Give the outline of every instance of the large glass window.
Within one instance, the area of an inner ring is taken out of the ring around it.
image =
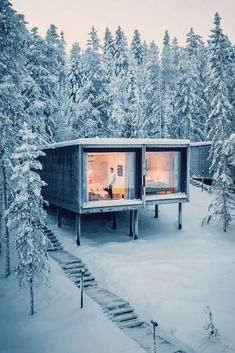
[[[84,164],[84,183],[83,190],[85,202],[92,201],[130,199],[134,199],[136,195],[135,175],[136,171],[136,154],[133,152],[98,152],[92,153],[85,153]]]
[[[158,152],[146,152],[146,196],[150,195],[161,194],[167,194],[179,192],[181,191],[181,156],[180,152],[170,152],[160,151]]]

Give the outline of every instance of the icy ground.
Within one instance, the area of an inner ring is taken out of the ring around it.
[[[141,211],[139,220],[140,230],[140,240],[134,241],[128,237],[128,218],[126,214],[118,214],[118,230],[111,230],[111,222],[108,215],[85,217],[82,228],[83,232],[81,248],[76,247],[74,237],[73,220],[67,217],[63,220],[62,229],[58,230],[54,225],[56,220],[52,215],[49,220],[61,242],[68,251],[81,257],[95,276],[100,285],[119,295],[130,302],[139,314],[147,321],[155,318],[161,327],[170,334],[190,345],[198,352],[222,353],[224,349],[220,346],[206,347],[206,335],[204,327],[208,322],[208,318],[205,313],[206,305],[210,306],[214,315],[214,322],[219,330],[223,343],[235,348],[235,225],[233,224],[227,233],[223,233],[216,223],[201,228],[202,218],[206,215],[209,197],[207,192],[202,192],[195,187],[191,187],[191,202],[183,205],[183,231],[176,230],[177,212],[177,205],[160,205],[159,219],[153,219],[153,208]]]
[[[34,317],[30,317],[29,312],[29,297],[26,291],[19,291],[16,282],[13,278],[5,279],[0,279],[0,353],[128,353],[144,353],[144,350],[139,347],[134,341],[129,338],[105,316],[99,306],[86,296],[85,301],[85,307],[82,311],[80,308],[80,297],[78,288],[69,280],[65,276],[64,272],[52,261],[50,261],[51,271],[49,278],[49,287],[36,292],[36,309],[37,313]]]

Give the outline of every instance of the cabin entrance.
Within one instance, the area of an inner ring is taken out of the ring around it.
[[[136,196],[136,177],[135,173],[136,169],[136,156],[135,152],[88,152],[84,154],[84,185],[83,189],[84,199],[85,202],[118,200],[125,199],[134,199]]]
[[[177,193],[181,191],[181,153],[177,151],[152,151],[150,152],[146,152],[146,199],[148,199],[148,196],[163,194],[168,194]]]

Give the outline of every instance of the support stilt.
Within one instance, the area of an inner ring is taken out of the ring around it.
[[[113,224],[112,225],[112,229],[116,230],[117,228],[117,221],[116,212],[112,212],[112,218]]]
[[[130,210],[129,226],[129,236],[132,237],[133,237],[134,230],[133,228],[133,224],[134,214],[133,216],[134,211],[132,210]]]
[[[81,214],[76,214],[76,243],[79,247],[81,244]]]
[[[59,207],[57,207],[57,225],[60,229],[61,227],[61,211]]]
[[[134,239],[138,239],[138,234],[139,236],[138,232],[139,234],[138,227],[138,210],[134,210],[134,230],[133,234],[134,232],[133,237]]]
[[[158,206],[156,203],[155,208],[155,218],[158,218],[159,211],[158,210]]]
[[[182,229],[182,203],[179,203],[178,206],[178,229]]]

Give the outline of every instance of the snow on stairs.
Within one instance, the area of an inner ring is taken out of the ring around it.
[[[194,179],[192,178],[191,177],[190,182],[193,186],[202,188],[202,182]],[[210,190],[210,186],[206,184],[203,184],[203,188],[205,191],[209,191]]]
[[[149,324],[141,320],[129,303],[116,295],[103,288],[98,286],[97,282],[83,262],[80,259],[65,251],[50,229],[46,227],[45,232],[51,241],[51,238],[56,246],[52,249],[50,249],[50,255],[61,267],[64,271],[67,277],[73,281],[78,288],[80,288],[81,271],[84,270],[84,285],[85,293],[99,305],[110,320],[121,329],[130,337],[149,353],[152,353],[153,349],[152,329]],[[195,353],[188,347],[183,350],[179,348],[177,343],[173,343],[159,335],[157,335],[157,353]]]
[[[43,229],[44,233],[47,237],[49,241],[48,244],[47,251],[55,251],[62,250],[63,248],[58,240],[50,229],[46,226],[44,226]]]

